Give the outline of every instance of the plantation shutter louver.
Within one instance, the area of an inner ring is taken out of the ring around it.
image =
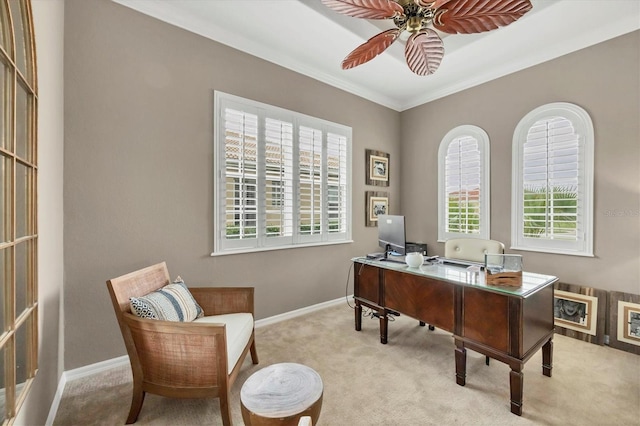
[[[571,103],[558,102],[543,105],[531,111],[522,118],[514,131],[512,147],[512,194],[511,233],[512,249],[583,256],[593,256],[593,192],[594,170],[594,130],[591,118],[583,108]]]
[[[327,209],[328,217],[328,232],[331,234],[346,233],[348,215],[347,208],[347,140],[344,136],[333,133],[328,133],[327,138],[327,197],[328,205]]]
[[[257,149],[258,131],[258,119],[257,115],[228,108],[224,112],[225,140],[224,145],[225,162],[224,171],[226,186],[225,207],[226,239],[233,240],[253,239],[257,238],[257,210],[258,206],[257,193],[258,167]]]
[[[579,224],[578,209],[580,160],[579,155],[579,139],[571,122],[562,116],[538,121],[529,129],[523,151],[523,205],[524,237],[568,240],[575,241],[578,237]]]
[[[478,234],[480,230],[480,211],[481,179],[481,156],[477,139],[470,136],[455,138],[448,146],[445,164],[446,217],[446,228],[447,232],[466,234]]]
[[[293,123],[267,118],[265,128],[265,183],[266,187],[265,208],[266,238],[289,237],[290,238],[293,234]]]
[[[322,182],[323,178],[322,173],[322,138],[323,136],[320,130],[315,129],[304,126],[300,126],[299,131],[299,177],[300,181],[299,186],[299,229],[301,235],[311,235],[320,234],[322,230],[321,226],[322,216]]]
[[[450,130],[441,141],[438,151],[438,241],[442,242],[454,238],[467,238],[490,239],[490,142],[488,134],[482,128],[472,125],[460,125]]]

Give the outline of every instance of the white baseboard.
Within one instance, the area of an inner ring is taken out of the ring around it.
[[[125,365],[129,365],[129,359],[127,355],[100,362],[63,372],[45,424],[47,426],[52,426],[67,382],[75,380],[103,372],[118,367]],[[320,310],[345,302],[345,296],[337,299],[325,302],[259,320],[255,321],[255,327],[259,328]]]
[[[129,359],[127,355],[115,358],[64,372],[62,374],[45,425],[50,426],[52,425],[64,391],[67,382],[75,380],[89,376],[118,367],[129,364]]]
[[[255,327],[258,328],[268,325],[274,324],[282,321],[290,319],[316,311],[332,306],[337,305],[341,303],[346,303],[344,296],[340,298],[302,308],[256,321],[255,323]]]
[[[119,357],[71,370],[63,373],[63,377],[66,377],[67,382],[75,380],[89,376],[118,367],[125,365],[129,365],[129,359],[127,355]]]
[[[62,374],[53,400],[44,426],[52,426],[63,394],[64,388],[66,384],[66,378],[64,372]]]

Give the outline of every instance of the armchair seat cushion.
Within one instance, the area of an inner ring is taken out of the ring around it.
[[[227,352],[228,370],[227,374],[230,374],[238,361],[244,349],[251,338],[254,328],[254,321],[252,313],[233,313],[220,315],[206,316],[196,319],[194,323],[225,324],[226,326],[225,332],[227,343]]]

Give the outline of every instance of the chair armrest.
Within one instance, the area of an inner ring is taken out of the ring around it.
[[[254,314],[254,287],[197,287],[189,289],[197,303],[203,308],[205,316],[229,314],[232,313],[249,313]]]
[[[135,358],[132,362],[143,374],[145,382],[163,386],[202,387],[214,385],[227,375],[227,362],[225,328],[225,324],[205,324],[189,322],[172,322],[140,318],[130,313],[124,313],[123,318],[130,331],[135,348]]]

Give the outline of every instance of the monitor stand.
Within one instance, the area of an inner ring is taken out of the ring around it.
[[[382,261],[392,262],[401,264],[405,264],[405,260],[403,255],[401,259],[394,259],[393,256],[388,255],[393,251],[391,247],[391,245],[387,244],[385,248],[384,254],[384,258],[380,259]]]
[[[385,248],[384,255],[384,259],[382,260],[389,260],[389,254],[392,250],[391,249],[391,245],[389,244],[387,244]]]

